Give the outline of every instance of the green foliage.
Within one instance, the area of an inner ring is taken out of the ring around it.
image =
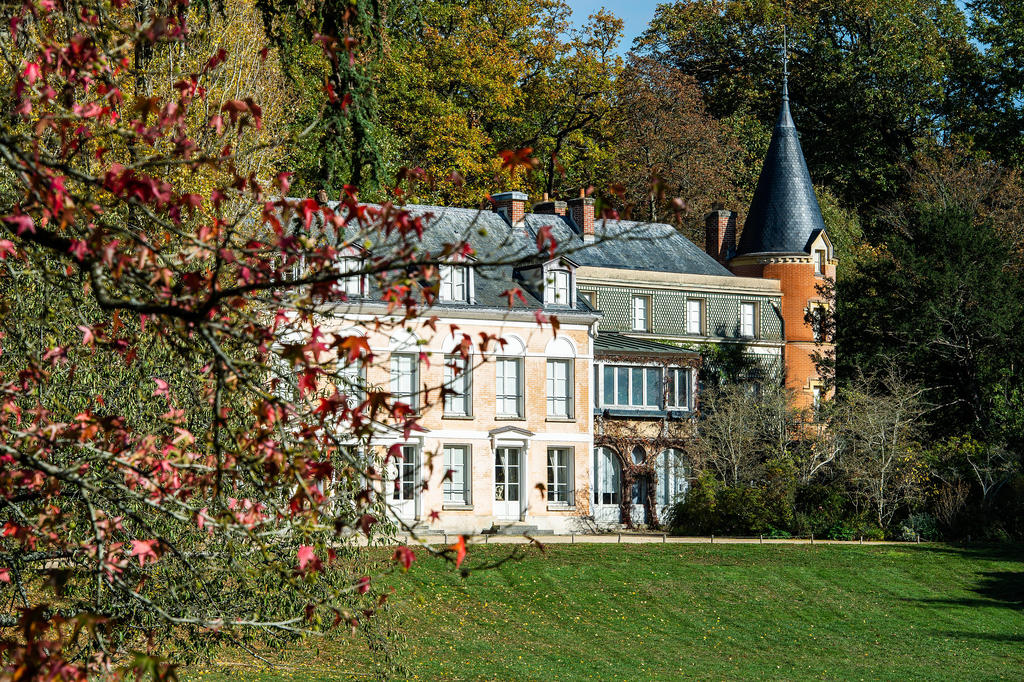
[[[740,116],[771,126],[777,117],[781,76],[782,25],[788,26],[791,102],[814,179],[829,186],[849,204],[862,208],[881,203],[885,198],[895,196],[902,181],[901,164],[919,144],[940,134],[949,116],[944,100],[948,83],[957,63],[953,58],[974,48],[967,41],[967,22],[962,12],[952,3],[941,0],[800,0],[796,3],[779,0],[704,0],[661,5],[641,41],[641,52],[696,76],[713,114],[721,118]]]
[[[983,434],[1000,427],[998,405],[1008,405],[991,392],[993,386],[1019,383],[1024,349],[1017,327],[1024,303],[1024,287],[1017,272],[1011,268],[1013,254],[988,221],[980,224],[959,210],[921,205],[911,212],[904,231],[891,236],[887,251],[863,265],[859,275],[839,283],[837,352],[839,380],[852,376],[855,367],[868,372],[884,365],[895,350],[902,371],[909,380],[931,388],[927,399],[936,405],[932,433],[941,436],[963,433]]]
[[[778,530],[791,528],[793,520],[793,496],[795,489],[795,478],[784,463],[776,462],[771,465],[772,474],[764,485],[758,486],[745,485],[727,486],[706,471],[696,479],[684,499],[673,506],[669,516],[669,526],[675,535],[707,535],[714,534],[736,536],[771,534]]]

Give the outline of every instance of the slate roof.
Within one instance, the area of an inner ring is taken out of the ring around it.
[[[595,220],[595,243],[585,243],[571,218],[544,214],[527,214],[521,223],[511,227],[498,213],[486,210],[424,205],[410,205],[402,207],[413,216],[430,216],[418,246],[422,252],[439,253],[445,244],[465,240],[471,244],[483,263],[474,269],[474,303],[436,303],[435,307],[444,309],[489,308],[509,309],[509,299],[501,293],[517,286],[524,289],[526,304],[515,298],[512,309],[535,310],[544,306],[541,293],[529,290],[515,274],[517,269],[541,264],[548,259],[537,255],[537,234],[547,225],[558,245],[556,253],[569,259],[576,265],[626,269],[700,274],[733,277],[729,271],[669,225],[619,220]],[[398,236],[377,235],[367,250],[386,252],[398,242]],[[591,308],[583,297],[578,297],[573,312],[592,315],[601,313]],[[331,227],[324,228],[318,215],[311,231],[322,230],[326,239],[338,242]],[[302,229],[297,216],[292,229]],[[500,260],[496,266],[482,264]]]
[[[644,270],[674,273],[710,275],[733,277],[732,273],[669,224],[631,221],[595,219],[595,242],[586,246],[567,220],[555,215],[528,214],[523,221],[534,234],[542,225],[553,225],[552,235],[560,242],[568,247],[578,265],[633,270]]]
[[[789,107],[788,91],[784,84],[782,104],[737,250],[736,255],[756,253],[806,253],[813,234],[825,227]]]
[[[635,338],[612,332],[602,332],[595,337],[594,342],[595,353],[620,354],[629,354],[634,353],[647,356],[652,355],[699,355],[698,352],[676,346],[643,339]]]

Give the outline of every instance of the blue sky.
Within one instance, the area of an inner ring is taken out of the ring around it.
[[[573,18],[576,23],[581,23],[592,13],[604,7],[623,20],[625,24],[621,52],[625,52],[631,47],[633,39],[644,31],[648,22],[653,17],[658,0],[567,0],[573,11]]]

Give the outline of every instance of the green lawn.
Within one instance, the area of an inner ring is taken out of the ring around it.
[[[492,570],[475,572],[464,580],[439,560],[418,560],[409,574],[397,577],[395,598],[405,641],[401,644],[408,677],[421,679],[596,680],[773,678],[778,679],[1024,679],[1024,547],[966,549],[948,546],[668,545],[557,545]],[[275,671],[249,664],[191,672],[190,680],[366,679],[368,653],[362,639],[341,635],[290,651]],[[471,557],[476,562],[498,558],[511,547],[473,547]]]

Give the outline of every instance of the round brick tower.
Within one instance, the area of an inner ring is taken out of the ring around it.
[[[822,217],[789,107],[788,86],[784,76],[781,109],[742,233],[733,258],[728,261],[728,267],[737,275],[779,279],[783,296],[781,313],[785,342],[785,386],[794,391],[798,407],[811,407],[821,394],[821,385],[813,358],[813,352],[832,350],[818,338],[816,327],[807,321],[808,311],[813,315],[830,304],[819,289],[827,278],[835,279],[837,262]]]

